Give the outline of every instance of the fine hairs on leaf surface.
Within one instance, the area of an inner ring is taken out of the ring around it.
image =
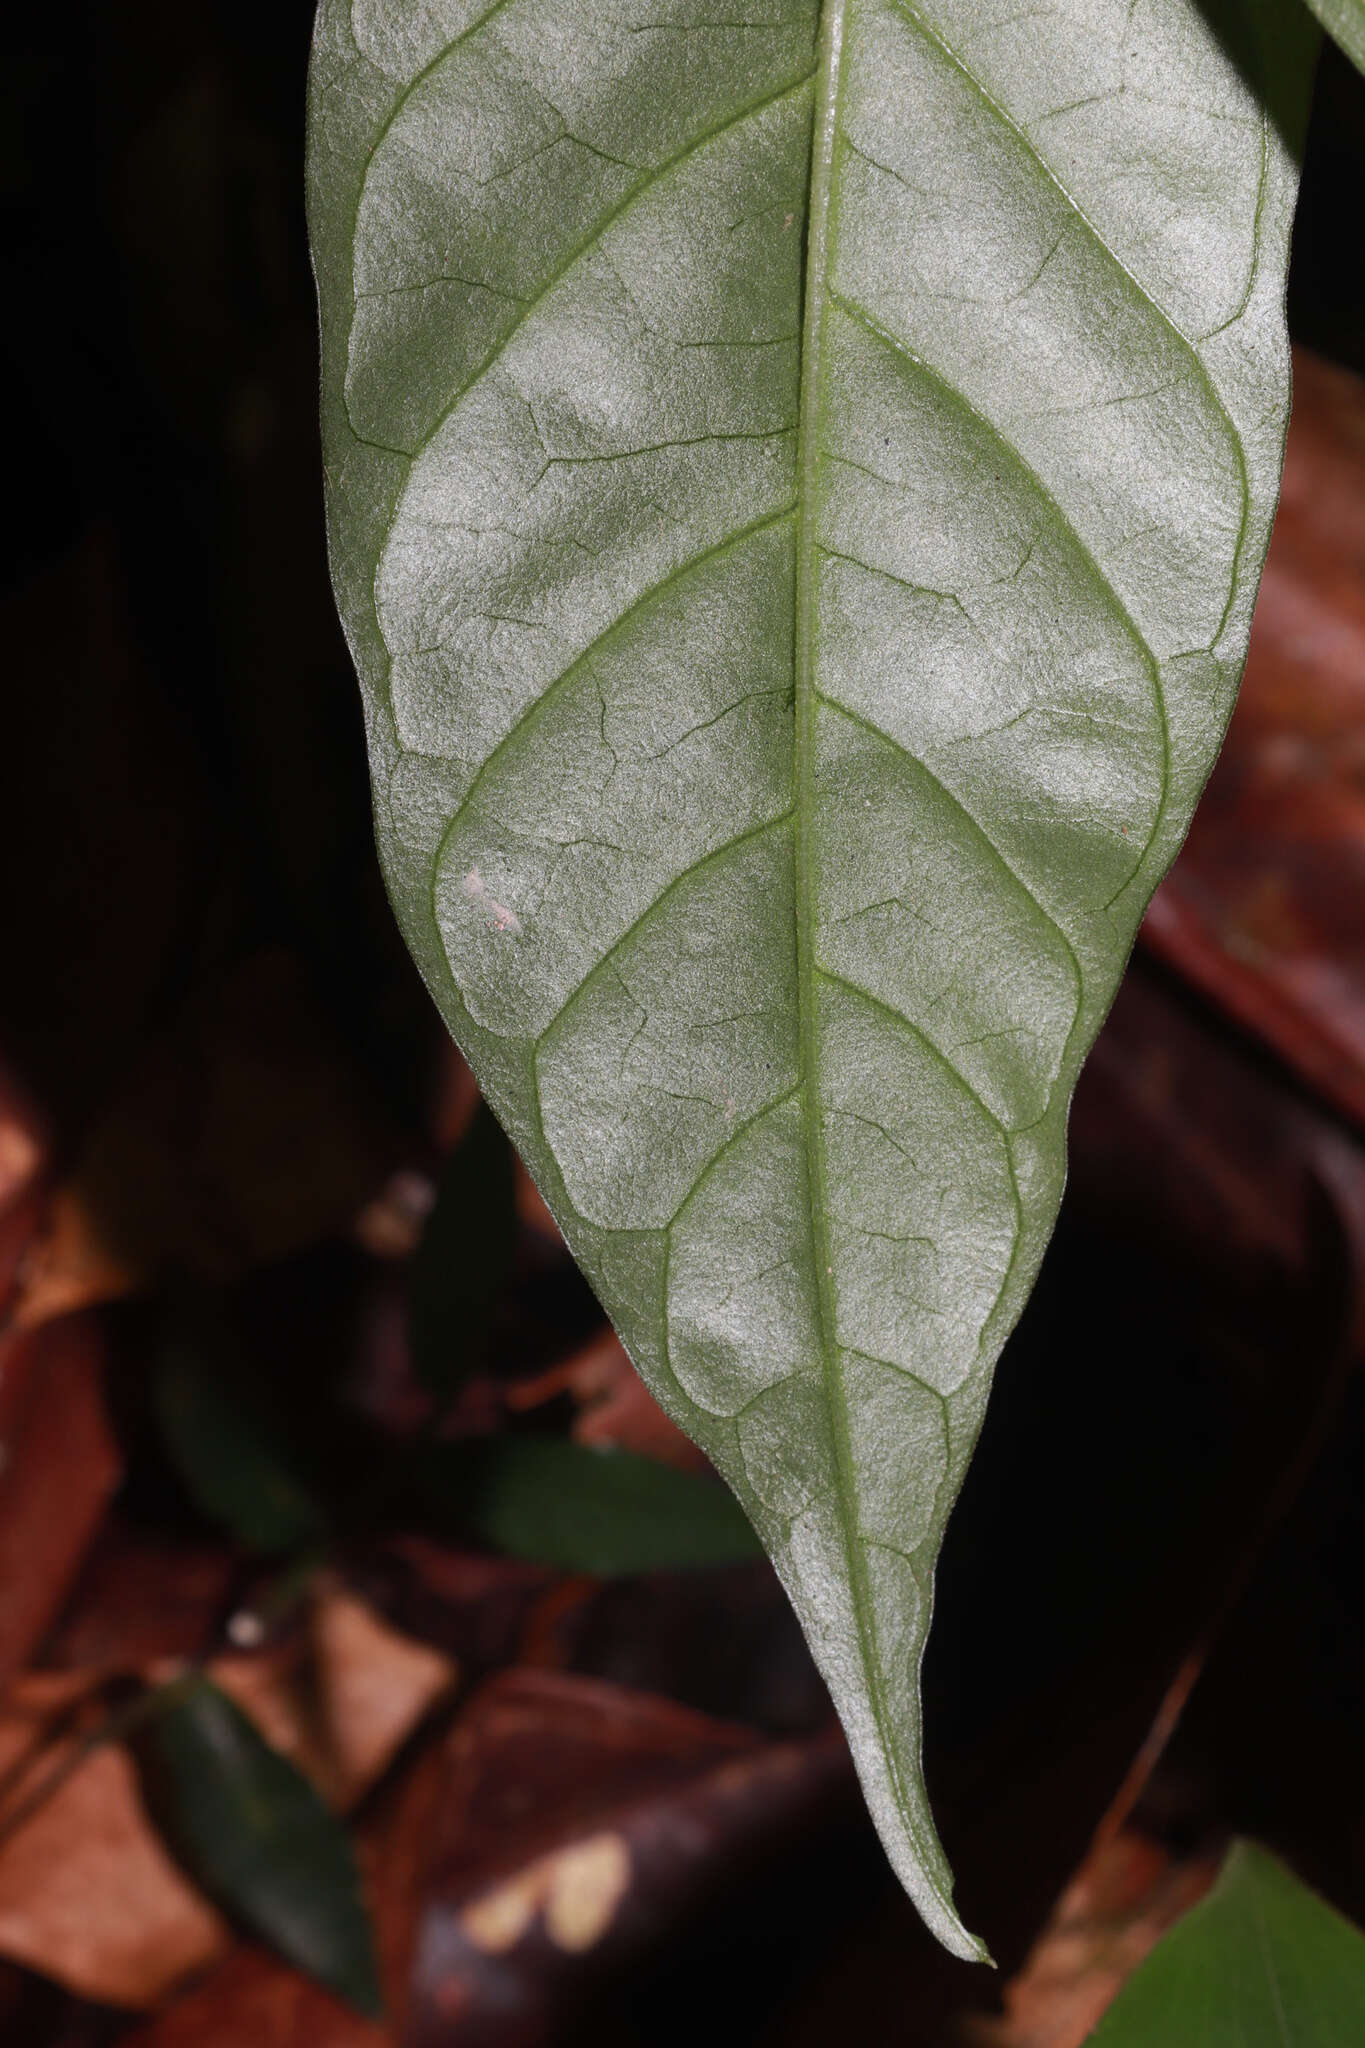
[[[994,1363],[1033,1282],[1062,1192],[1066,1107],[1153,888],[1178,846],[1230,715],[1277,491],[1288,403],[1284,266],[1317,30],[1289,0],[1062,0],[1030,9],[944,0],[322,0],[310,91],[310,213],[323,327],[324,443],[333,580],[364,691],[381,859],[397,913],[434,996],[652,1390],[730,1482],[786,1584],[841,1716],[887,1854],[932,1931],[958,1956],[985,1955],[960,1922],[922,1778],[918,1678],[942,1533],[980,1425]]]

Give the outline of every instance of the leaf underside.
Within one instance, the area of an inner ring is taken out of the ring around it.
[[[980,1424],[994,1360],[1031,1287],[1062,1191],[1066,1105],[1152,889],[1177,847],[1231,711],[1277,487],[1287,407],[1284,262],[1314,32],[1276,0],[1229,0],[1216,32],[1187,0],[1071,0],[1023,9],[950,0],[482,0],[323,0],[311,85],[311,217],[323,315],[325,444],[334,581],[366,698],[381,856],[398,915],[432,990],[652,1390],[728,1478],[777,1564],[837,1704],[889,1857],[932,1930],[959,1955],[984,1953],[959,1922],[921,1778],[918,1682],[938,1546]],[[1269,110],[1248,80],[1275,79]]]
[[[1307,0],[1314,13],[1358,69],[1365,72],[1365,0]]]

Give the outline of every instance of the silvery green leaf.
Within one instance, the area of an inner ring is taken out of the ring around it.
[[[436,998],[650,1386],[728,1478],[775,1559],[842,1716],[887,1853],[932,1930],[959,1955],[983,1953],[959,1922],[921,1776],[918,1680],[939,1543],[980,1423],[995,1360],[1034,1279],[1063,1188],[1066,1105],[1152,889],[1176,850],[1230,714],[1276,494],[1289,390],[1282,302],[1295,167],[1316,32],[1283,0],[1226,0],[1215,23],[1191,0],[825,0],[323,0],[311,85],[311,218],[323,316],[325,452],[334,579],[366,701],[380,851],[398,916]]]
[[[1308,4],[1326,29],[1359,70],[1365,71],[1365,5],[1362,0],[1308,0]]]

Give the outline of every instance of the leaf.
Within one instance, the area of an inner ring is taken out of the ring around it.
[[[1199,2048],[1357,2048],[1365,2015],[1365,1937],[1299,1881],[1278,1860],[1251,1843],[1235,1844],[1213,1889],[1169,1933],[1135,1973],[1090,2039],[1094,2048],[1163,2048],[1174,2042],[1199,2042]]]
[[[1365,72],[1365,4],[1360,0],[1306,0],[1313,12],[1359,71]]]
[[[301,1551],[325,1535],[326,1519],[299,1474],[283,1431],[250,1386],[230,1345],[198,1314],[175,1327],[157,1364],[153,1386],[154,1407],[166,1446],[190,1495],[207,1518],[225,1528],[247,1547],[268,1554]]]
[[[887,1853],[930,1926],[957,1955],[984,1953],[957,1918],[921,1775],[918,1682],[938,1546],[983,1414],[993,1364],[1034,1278],[1063,1187],[1065,1108],[1153,887],[1177,848],[1231,708],[1275,497],[1286,415],[1285,248],[1316,31],[1281,0],[1226,0],[1213,27],[1189,0],[1084,0],[989,15],[970,0],[773,0],[710,12],[701,0],[323,0],[311,79],[311,222],[323,321],[325,445],[333,578],[365,693],[381,858],[402,926],[438,1002],[650,1387],[729,1479],[777,1563],[841,1713]]]
[[[365,2013],[379,2015],[381,2002],[372,1938],[353,1850],[346,1831],[297,1768],[265,1743],[239,1707],[207,1679],[166,1688],[164,1706],[138,1737],[137,1754],[150,1810],[174,1854],[211,1899],[273,1946],[285,1959]]]
[[[414,1369],[423,1386],[434,1395],[447,1395],[484,1362],[492,1309],[511,1272],[516,1228],[513,1160],[504,1134],[486,1107],[479,1105],[471,1124],[447,1162],[434,1204],[411,1267],[409,1320]]]
[[[413,1482],[436,1512],[449,1517],[461,1532],[516,1557],[603,1576],[732,1563],[762,1554],[751,1527],[727,1491],[702,1474],[682,1471],[632,1453],[548,1438],[499,1437],[433,1447],[415,1457]]]

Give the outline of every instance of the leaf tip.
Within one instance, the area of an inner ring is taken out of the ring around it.
[[[912,1902],[928,1929],[946,1950],[960,1960],[994,1969],[996,1964],[985,1942],[966,1928],[953,1903],[951,1881],[940,1883],[931,1872],[918,1865],[910,1871],[899,1865],[894,1855],[892,1860]]]
[[[967,1930],[955,1912],[949,1909],[942,1924],[928,1920],[931,1929],[944,1947],[961,1960],[995,1969],[997,1965],[984,1941]]]

